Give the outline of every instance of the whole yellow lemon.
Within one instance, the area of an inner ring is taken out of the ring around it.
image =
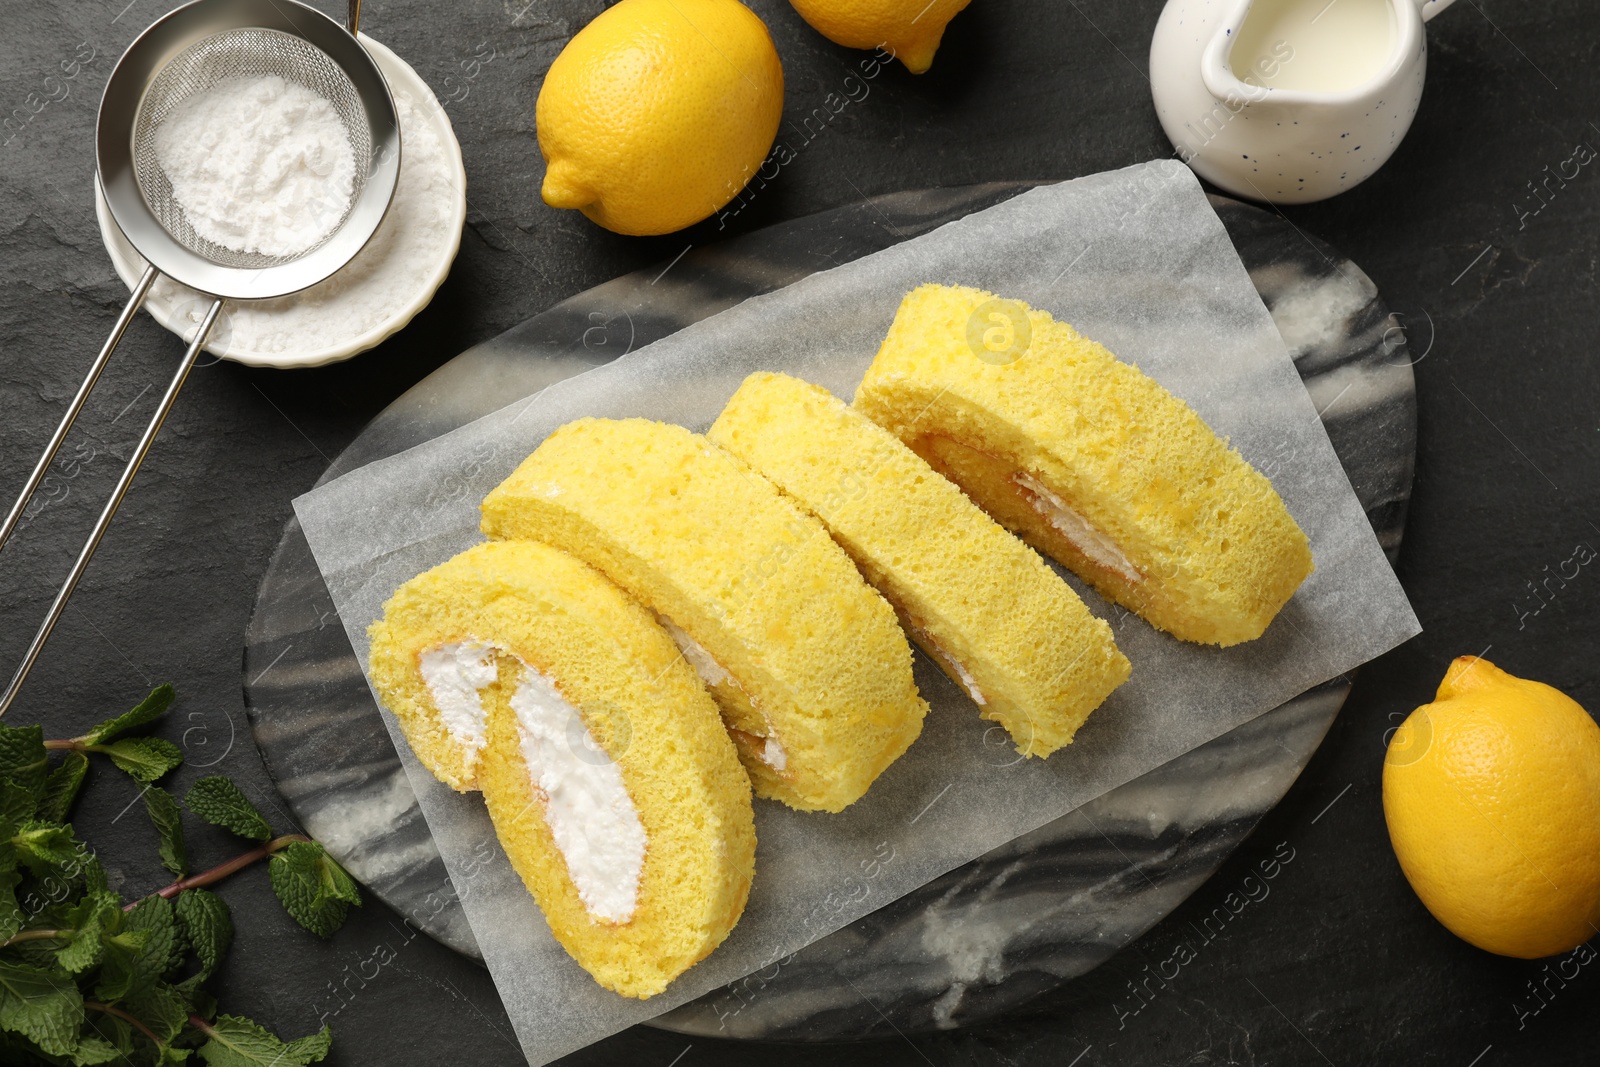
[[[1600,933],[1600,728],[1578,703],[1548,685],[1512,676],[1483,659],[1469,656],[1453,661],[1432,703],[1418,707],[1392,736],[1383,770],[1383,806],[1392,844],[1404,874],[1428,910],[1453,933],[1482,949],[1506,956],[1533,959],[1569,950]]]
[[[792,6],[815,29],[833,42],[847,47],[867,49],[883,48],[902,61],[912,73],[920,74],[929,69],[947,24],[971,0],[791,0]]]
[[[765,24],[738,0],[622,0],[599,15],[568,42],[547,73],[536,104],[537,135],[547,168],[540,193],[551,207],[578,209],[598,224],[619,233],[645,236],[672,232],[706,218],[731,201],[761,165],[775,139],[784,99],[781,63]]]

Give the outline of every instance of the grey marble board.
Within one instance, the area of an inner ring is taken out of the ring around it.
[[[659,1017],[654,1024],[694,1035],[831,1040],[952,1027],[983,1020],[1096,966],[1164,917],[1210,875],[1292,785],[1339,711],[1351,683],[1340,677],[899,899],[773,967]],[[297,522],[289,522],[263,580],[245,642],[244,688],[253,734],[280,791],[298,818],[374,893],[427,933],[469,956],[478,948]],[[324,480],[408,448],[762,292],[904,240],[1029,188],[1025,182],[889,194],[690,251],[675,263],[628,275],[575,296],[447,363],[388,407],[328,468]],[[1276,214],[1215,196],[1211,199],[1280,330],[1380,541],[1392,555],[1398,549],[1411,488],[1416,432],[1414,383],[1404,337],[1361,269]],[[1008,748],[996,748],[995,760],[1015,758]]]

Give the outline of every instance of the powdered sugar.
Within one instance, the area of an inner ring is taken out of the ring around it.
[[[378,230],[358,255],[331,277],[295,295],[267,300],[228,301],[206,347],[211,352],[248,359],[293,356],[339,348],[360,341],[372,345],[404,322],[403,314],[423,301],[441,276],[441,257],[449,254],[459,233],[459,189],[456,150],[440,107],[417,77],[387,50],[368,42],[391,84],[402,136],[401,165],[393,201]],[[163,323],[187,336],[210,305],[209,299],[162,276],[155,284],[145,306]],[[143,268],[143,260],[132,261],[133,277]]]
[[[229,250],[276,256],[295,256],[316,246],[343,220],[353,193],[354,155],[345,127],[331,103],[307,87],[274,75],[226,79],[180,103],[155,132],[156,156],[187,219],[200,236]]]

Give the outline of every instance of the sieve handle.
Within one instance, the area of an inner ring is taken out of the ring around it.
[[[13,532],[57,454],[69,431],[132,319],[142,305],[158,273],[153,266],[147,266],[103,347],[26,483],[21,494],[0,528],[0,549],[4,546]]]
[[[190,372],[222,307],[223,301],[217,298],[198,327],[195,335],[145,432],[123,472],[88,539],[4,695],[0,697],[0,716],[10,707],[76,587]],[[145,293],[137,289],[125,317],[130,316]],[[147,291],[154,272],[148,269],[140,284]],[[120,334],[120,329],[113,333],[105,356]],[[91,385],[98,366],[85,386]],[[126,322],[119,319],[119,327],[125,328]]]
[[[348,0],[347,27],[348,32],[353,36],[357,35],[359,28],[361,0]]]

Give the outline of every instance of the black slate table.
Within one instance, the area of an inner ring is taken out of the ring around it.
[[[1594,651],[1600,580],[1585,572],[1537,600],[1529,590],[1584,543],[1600,544],[1596,264],[1600,262],[1600,179],[1589,173],[1533,191],[1581,143],[1600,146],[1600,15],[1579,2],[1465,0],[1430,25],[1430,78],[1419,119],[1394,159],[1368,183],[1331,202],[1286,210],[1289,219],[1359,261],[1401,316],[1415,365],[1421,426],[1415,490],[1400,571],[1426,632],[1362,671],[1348,704],[1299,783],[1220,872],[1167,920],[1100,969],[982,1028],[841,1047],[749,1046],[638,1028],[572,1057],[571,1063],[827,1063],[869,1059],[886,1064],[1423,1063],[1471,1065],[1594,1063],[1589,1017],[1600,977],[1547,981],[1544,964],[1498,959],[1458,942],[1427,915],[1400,875],[1383,830],[1378,781],[1385,733],[1432,691],[1451,656],[1477,653],[1600,707]],[[932,71],[919,79],[891,69],[820,131],[794,133],[795,158],[731,218],[656,240],[624,239],[541,205],[532,109],[542,74],[567,38],[606,5],[596,0],[466,0],[448,7],[409,0],[366,0],[363,27],[407,58],[446,103],[467,157],[470,210],[460,258],[436,301],[395,339],[350,363],[313,372],[254,371],[223,363],[198,369],[9,722],[46,721],[49,736],[67,736],[170,679],[181,699],[163,732],[190,755],[174,786],[219,769],[236,777],[285,829],[289,824],[249,739],[240,690],[240,645],[257,586],[290,505],[377,410],[450,356],[587,287],[729,234],[901,188],[1080,175],[1169,153],[1149,101],[1144,54],[1160,7],[1107,0],[979,0],[954,23]],[[170,0],[4,0],[0,103],[14,117],[0,139],[0,496],[19,484],[126,297],[99,244],[92,213],[92,127],[99,92],[117,54]],[[282,915],[258,870],[223,885],[241,930],[217,989],[223,1004],[293,1035],[332,1023],[336,1063],[519,1063],[488,976],[370,901],[330,943],[317,942]],[[66,452],[48,501],[0,558],[0,671],[15,663],[144,421],[181,345],[144,318],[129,335]],[[153,839],[124,777],[94,775],[76,816],[126,893],[158,884]],[[789,117],[810,115],[859,58],[820,39],[780,0],[752,0],[784,57]],[[1295,855],[1247,909],[1168,981],[1151,979],[1193,928],[1267,859]],[[224,858],[231,844],[195,832],[196,861]],[[66,83],[43,80],[76,58],[80,72]]]

